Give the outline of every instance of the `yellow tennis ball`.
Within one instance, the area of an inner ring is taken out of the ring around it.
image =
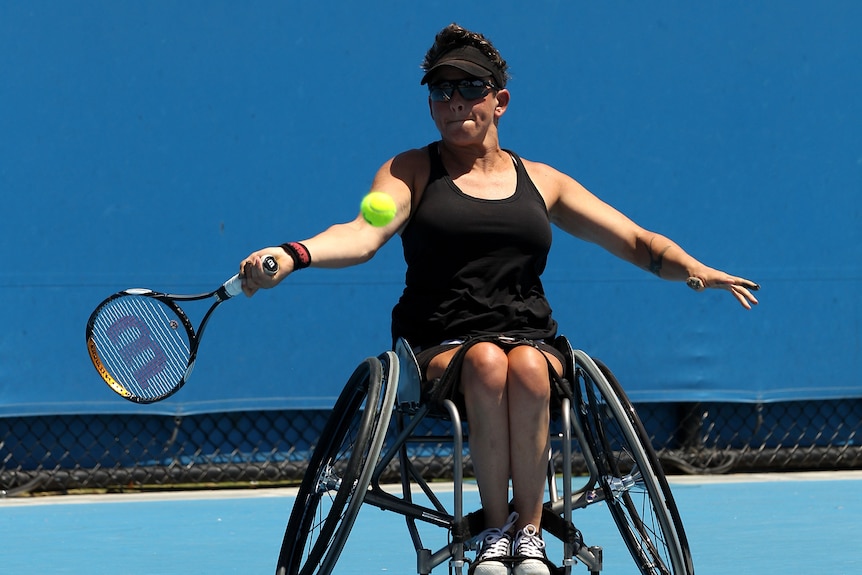
[[[365,220],[370,224],[376,227],[383,227],[390,223],[395,217],[397,208],[395,202],[392,197],[385,193],[377,191],[372,191],[363,198],[360,206],[361,212]]]

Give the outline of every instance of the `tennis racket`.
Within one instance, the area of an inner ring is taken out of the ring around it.
[[[89,355],[98,373],[112,390],[129,401],[145,404],[160,401],[174,394],[185,384],[192,372],[202,335],[211,315],[221,303],[241,293],[242,275],[236,274],[213,292],[195,295],[167,294],[139,288],[124,290],[109,297],[97,306],[88,320],[86,334]],[[202,319],[196,333],[186,313],[176,303],[209,299],[216,298]],[[262,265],[267,274],[274,275],[278,270],[278,264],[273,256],[264,256]]]

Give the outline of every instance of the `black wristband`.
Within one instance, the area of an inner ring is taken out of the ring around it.
[[[290,242],[284,243],[279,246],[294,260],[294,271],[297,270],[306,268],[310,266],[312,261],[310,253],[306,247],[301,242]]]

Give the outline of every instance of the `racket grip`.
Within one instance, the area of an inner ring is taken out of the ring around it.
[[[235,275],[226,282],[224,284],[222,288],[227,296],[227,298],[231,298],[238,295],[242,292],[242,278],[239,274]]]
[[[232,298],[242,293],[242,276],[238,274],[227,281],[223,286],[224,293],[226,294],[227,298]],[[271,277],[275,275],[279,268],[277,261],[272,255],[266,255],[262,260],[263,269],[267,275]]]
[[[271,277],[275,275],[278,271],[279,267],[277,262],[275,258],[271,255],[267,255],[262,259],[262,263],[263,269],[266,274]]]

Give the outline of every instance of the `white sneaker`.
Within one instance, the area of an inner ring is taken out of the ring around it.
[[[503,527],[486,529],[479,536],[483,543],[470,570],[470,575],[511,575],[511,570],[506,560],[510,560],[512,539],[509,531],[518,517],[518,513],[512,513]]]
[[[515,564],[511,575],[550,575],[550,571],[545,553],[545,544],[534,525],[528,524],[516,534],[514,545]]]

